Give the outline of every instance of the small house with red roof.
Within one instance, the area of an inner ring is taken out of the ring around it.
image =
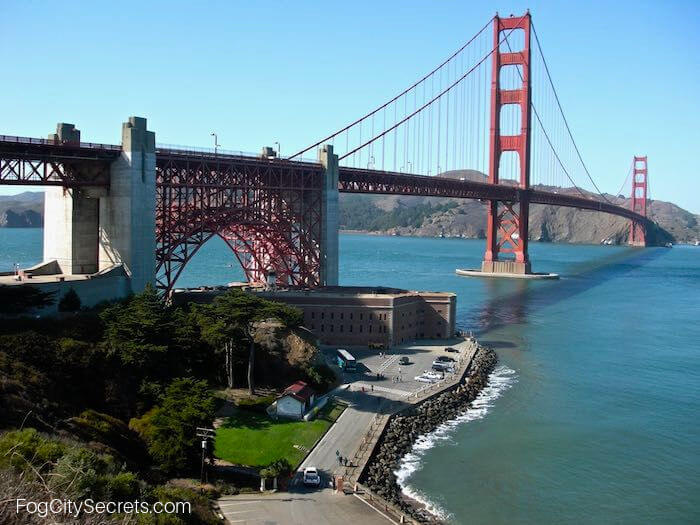
[[[275,412],[277,416],[299,419],[302,419],[304,415],[314,404],[316,393],[309,385],[302,381],[297,381],[286,388],[276,402],[276,407]]]

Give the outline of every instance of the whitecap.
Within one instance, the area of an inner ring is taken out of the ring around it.
[[[426,510],[443,521],[449,517],[448,513],[419,490],[410,485],[409,481],[413,474],[422,468],[422,459],[426,452],[442,441],[447,441],[451,439],[455,429],[463,423],[484,418],[496,399],[516,382],[516,371],[501,365],[496,368],[489,376],[489,381],[487,385],[470,404],[466,410],[455,418],[444,423],[430,433],[418,437],[411,450],[401,459],[399,468],[395,473],[398,484],[403,494],[424,506]]]

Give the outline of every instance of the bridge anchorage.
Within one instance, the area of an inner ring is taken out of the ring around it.
[[[273,275],[280,286],[313,287],[338,284],[338,192],[477,199],[486,203],[486,248],[480,269],[457,271],[465,275],[534,278],[554,276],[532,273],[528,250],[530,204],[578,208],[620,216],[633,223],[624,235],[632,246],[646,246],[651,223],[646,217],[647,157],[634,157],[631,206],[617,204],[601,193],[587,169],[566,120],[529,12],[521,16],[494,17],[465,45],[413,85],[359,119],[284,160],[267,147],[261,155],[158,146],[145,118],[131,117],[122,127],[121,145],[83,143],[75,126],[63,123],[47,140],[0,135],[0,184],[49,186],[45,200],[44,263],[22,271],[17,282],[34,277],[32,284],[63,282],[97,301],[118,297],[153,283],[166,293],[172,291],[184,267],[207,240],[216,235],[224,239],[241,265],[248,281],[266,283]],[[301,159],[308,152],[319,155],[317,160]],[[592,185],[594,190],[581,188],[576,179]]]

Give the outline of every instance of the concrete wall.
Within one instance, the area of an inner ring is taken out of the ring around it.
[[[304,315],[304,325],[318,338],[320,343],[331,345],[365,345],[377,343],[393,346],[420,339],[450,338],[454,336],[455,328],[456,295],[451,293],[411,292],[355,295],[351,293],[313,292],[253,292],[268,299],[284,302],[301,309]]]
[[[338,246],[339,218],[339,202],[338,181],[339,177],[338,164],[338,156],[333,153],[333,146],[326,144],[319,151],[319,161],[324,167],[324,180],[322,200],[322,225],[320,253],[321,257],[321,286],[338,286],[339,272],[339,250]]]
[[[52,316],[58,313],[58,305],[62,297],[72,288],[80,298],[82,307],[92,307],[106,300],[113,300],[128,296],[131,290],[130,281],[123,267],[119,265],[94,275],[83,278],[74,278],[62,281],[57,277],[55,281],[47,281],[46,277],[42,278],[40,283],[37,279],[24,280],[24,284],[18,284],[12,286],[22,286],[31,285],[45,292],[55,292],[53,304],[45,308],[33,312],[34,315],[45,316]]]
[[[155,228],[155,168],[156,164],[155,151],[155,134],[147,129],[146,118],[130,117],[128,122],[124,123],[122,129],[122,155],[111,165],[109,196],[100,200],[99,256],[101,269],[119,263],[124,263],[127,274],[131,277],[131,287],[134,292],[142,291],[147,283],[155,283],[155,251],[156,247]]]
[[[61,187],[47,187],[45,191],[44,208],[45,219],[44,226],[43,261],[57,260],[62,273],[69,274],[82,274],[93,273],[98,270],[98,237],[99,203],[98,199],[88,198],[85,193],[77,189],[65,189]]]

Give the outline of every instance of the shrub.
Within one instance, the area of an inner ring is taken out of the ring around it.
[[[109,468],[108,462],[89,449],[76,447],[68,450],[57,462],[49,481],[49,487],[76,499],[84,499],[89,497],[100,498],[104,495],[105,480],[102,476]]]
[[[312,385],[317,391],[324,392],[330,388],[334,384],[336,377],[331,368],[324,364],[309,367],[305,370],[309,380]]]
[[[196,435],[196,428],[210,426],[214,418],[216,400],[209,390],[206,382],[186,378],[173,381],[168,387],[160,405],[140,418],[131,422],[131,427],[139,432],[147,442],[150,455],[164,471],[172,474],[192,471],[199,464],[200,440]]]
[[[59,459],[66,451],[67,446],[60,442],[47,439],[32,428],[8,432],[0,435],[0,466],[11,466],[20,471],[26,471],[31,470],[30,465],[44,470]]]
[[[292,466],[286,458],[281,458],[271,463],[260,471],[261,477],[266,478],[272,478],[280,476],[288,473],[292,471]]]
[[[266,409],[276,400],[276,396],[270,395],[271,396],[243,398],[237,401],[236,404],[238,407],[243,409],[261,413],[266,413]]]
[[[105,495],[108,500],[113,501],[131,501],[137,499],[140,493],[140,485],[139,480],[135,474],[130,472],[120,472],[115,475],[106,478]]]
[[[78,295],[72,287],[66,293],[60,300],[58,306],[58,310],[61,312],[75,312],[80,310],[81,306],[81,301]]]

